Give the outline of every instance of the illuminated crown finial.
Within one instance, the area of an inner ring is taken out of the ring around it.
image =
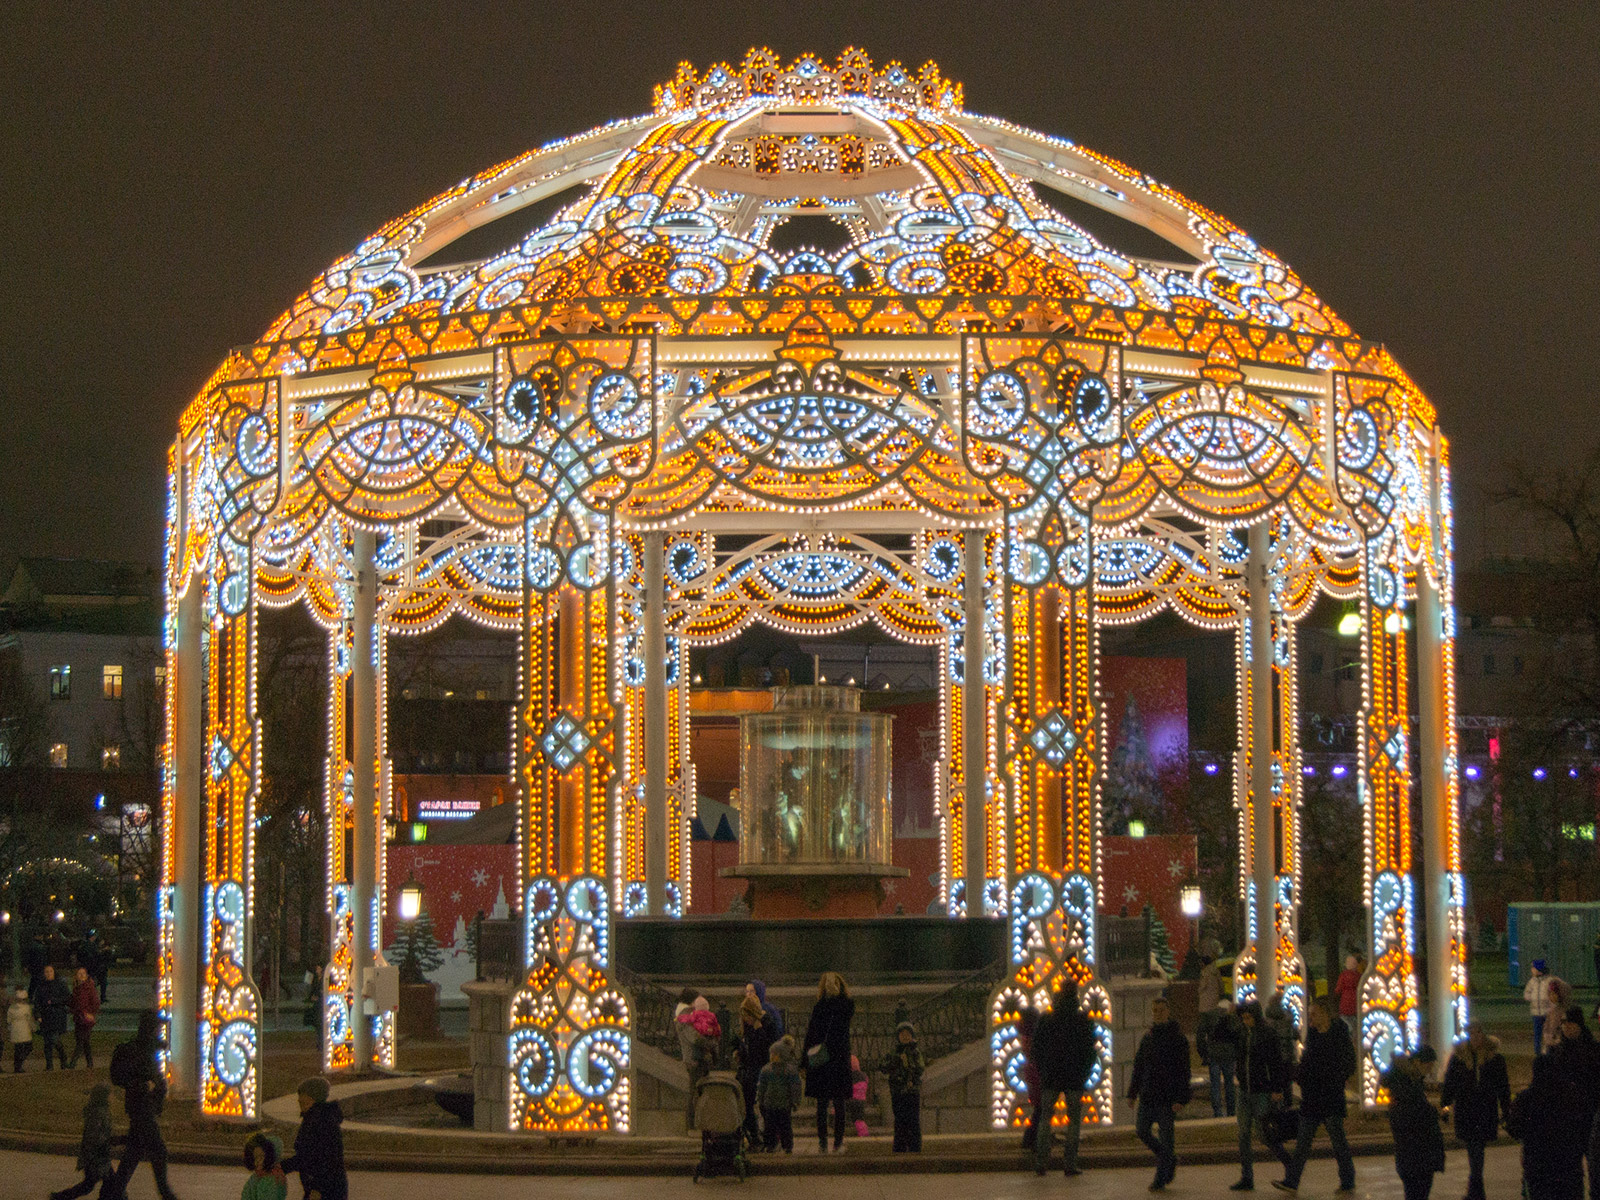
[[[772,49],[752,49],[738,68],[718,62],[699,75],[690,63],[681,63],[672,80],[655,88],[655,113],[662,115],[726,105],[753,98],[768,98],[792,105],[830,104],[853,96],[886,100],[914,108],[961,110],[963,102],[962,85],[946,78],[931,59],[913,74],[896,60],[876,68],[865,51],[849,47],[832,66],[818,55],[802,55],[785,68]]]

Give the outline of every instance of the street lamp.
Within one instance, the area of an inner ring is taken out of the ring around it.
[[[397,899],[397,916],[402,921],[408,922],[416,920],[420,913],[422,902],[422,888],[412,875],[400,888]]]
[[[1338,623],[1337,630],[1340,635],[1346,637],[1356,637],[1361,631],[1361,615],[1354,606],[1347,606]]]
[[[1180,891],[1180,904],[1183,915],[1188,919],[1197,921],[1202,913],[1203,905],[1202,893],[1199,883],[1195,881],[1191,881],[1184,884]]]

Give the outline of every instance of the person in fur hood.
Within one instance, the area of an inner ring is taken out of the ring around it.
[[[1488,1034],[1481,1022],[1474,1022],[1468,1025],[1468,1039],[1454,1050],[1448,1062],[1440,1094],[1441,1107],[1450,1113],[1457,1137],[1467,1149],[1469,1172],[1466,1200],[1485,1200],[1483,1171],[1486,1145],[1496,1139],[1501,1122],[1510,1118],[1511,1098],[1506,1061],[1500,1052],[1498,1039]]]

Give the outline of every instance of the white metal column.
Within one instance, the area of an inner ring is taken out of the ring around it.
[[[355,585],[352,618],[351,756],[353,779],[353,861],[351,868],[354,935],[352,948],[353,1034],[353,1069],[359,1072],[370,1068],[373,1054],[372,1027],[364,997],[378,948],[374,943],[378,843],[377,788],[377,698],[376,639],[377,576],[375,564],[376,534],[359,528],[354,534]]]
[[[647,910],[651,916],[667,915],[668,807],[667,797],[668,753],[668,703],[665,616],[664,532],[648,532],[643,535],[644,606],[642,632],[644,667],[643,700],[643,743],[645,806],[645,874]]]
[[[173,998],[169,1048],[174,1094],[189,1096],[199,1093],[200,1083],[198,1015],[202,900],[201,829],[206,804],[203,790],[204,730],[204,587],[201,578],[191,578],[177,606],[175,678],[169,681],[175,707],[171,753],[174,772],[173,857]]]
[[[1248,538],[1249,635],[1248,640],[1251,727],[1248,733],[1250,752],[1250,797],[1253,838],[1252,876],[1255,893],[1257,999],[1264,1005],[1277,989],[1276,870],[1277,837],[1272,794],[1273,650],[1271,631],[1270,534],[1267,522],[1250,527]]]
[[[1425,891],[1425,942],[1427,951],[1428,1039],[1444,1061],[1455,1038],[1452,984],[1449,853],[1446,806],[1451,802],[1447,779],[1445,723],[1449,715],[1446,710],[1443,647],[1443,620],[1439,591],[1423,565],[1417,570],[1418,682],[1420,733],[1420,774],[1423,880]]]
[[[983,675],[985,655],[985,530],[969,528],[964,535],[964,613],[962,715],[962,752],[965,774],[963,804],[965,816],[963,845],[966,868],[966,912],[971,918],[984,916],[983,896],[986,883],[986,743],[987,709]]]

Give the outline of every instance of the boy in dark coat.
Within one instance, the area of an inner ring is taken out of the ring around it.
[[[83,1178],[78,1184],[51,1194],[51,1200],[75,1200],[95,1189],[112,1171],[111,1147],[116,1139],[112,1138],[109,1106],[110,1086],[98,1084],[90,1088],[89,1097],[83,1112],[83,1122],[77,1166],[83,1173]]]
[[[1437,1060],[1433,1048],[1425,1046],[1414,1055],[1396,1060],[1390,1070],[1383,1075],[1382,1084],[1390,1095],[1388,1118],[1394,1142],[1396,1170],[1402,1182],[1405,1200],[1428,1200],[1435,1174],[1445,1169],[1445,1150],[1438,1112],[1428,1100],[1424,1087],[1424,1069]]]
[[[922,1145],[920,1117],[922,1076],[925,1068],[924,1058],[917,1044],[915,1026],[909,1021],[901,1021],[896,1028],[897,1046],[881,1061],[880,1068],[887,1076],[894,1122],[893,1152],[920,1152]]]
[[[802,1085],[798,1069],[781,1041],[770,1047],[768,1064],[759,1072],[756,1090],[756,1103],[762,1114],[765,1150],[774,1151],[780,1144],[785,1153],[793,1153],[792,1113],[798,1108],[802,1092]]]
[[[1036,1174],[1043,1175],[1048,1167],[1053,1131],[1052,1120],[1057,1097],[1064,1098],[1069,1122],[1064,1135],[1064,1171],[1068,1177],[1080,1174],[1077,1162],[1082,1116],[1082,1097],[1099,1055],[1094,1025],[1082,1010],[1077,986],[1069,981],[1055,997],[1051,1010],[1037,1019],[1029,1047],[1038,1072],[1039,1086],[1032,1124],[1036,1131],[1033,1149]]]
[[[115,1173],[107,1178],[101,1192],[101,1200],[123,1200],[129,1183],[140,1161],[149,1161],[161,1200],[176,1200],[167,1177],[167,1151],[157,1122],[166,1098],[166,1081],[158,1060],[161,1043],[160,1019],[154,1011],[146,1010],[140,1014],[136,1032],[131,1040],[116,1046],[109,1069],[112,1085],[123,1088],[125,1109],[129,1124],[124,1153]]]
[[[311,1077],[300,1084],[296,1092],[303,1119],[294,1139],[293,1154],[281,1164],[285,1173],[299,1172],[306,1200],[349,1200],[342,1137],[342,1111],[338,1103],[329,1100],[330,1084],[322,1077]]]
[[[1190,1044],[1178,1023],[1171,1018],[1168,1000],[1163,996],[1152,1002],[1152,1028],[1143,1036],[1136,1052],[1128,1098],[1137,1101],[1136,1134],[1156,1156],[1158,1169],[1149,1190],[1160,1191],[1176,1176],[1174,1117],[1192,1098],[1190,1078]],[[1152,1125],[1159,1129],[1159,1138],[1152,1136]]]
[[[1498,1040],[1489,1035],[1481,1023],[1474,1022],[1468,1026],[1468,1039],[1451,1054],[1441,1089],[1441,1105],[1450,1110],[1456,1134],[1467,1150],[1469,1176],[1465,1200],[1485,1200],[1483,1172],[1486,1145],[1495,1140],[1501,1120],[1510,1120],[1511,1100],[1506,1062],[1500,1053]]]
[[[1301,1088],[1300,1122],[1295,1152],[1287,1166],[1285,1180],[1272,1182],[1279,1191],[1296,1192],[1318,1125],[1325,1125],[1338,1167],[1339,1189],[1347,1192],[1355,1187],[1355,1167],[1344,1129],[1346,1109],[1345,1085],[1356,1070],[1355,1052],[1347,1026],[1332,1014],[1329,998],[1319,997],[1312,1001],[1310,1027],[1295,1077]]]

